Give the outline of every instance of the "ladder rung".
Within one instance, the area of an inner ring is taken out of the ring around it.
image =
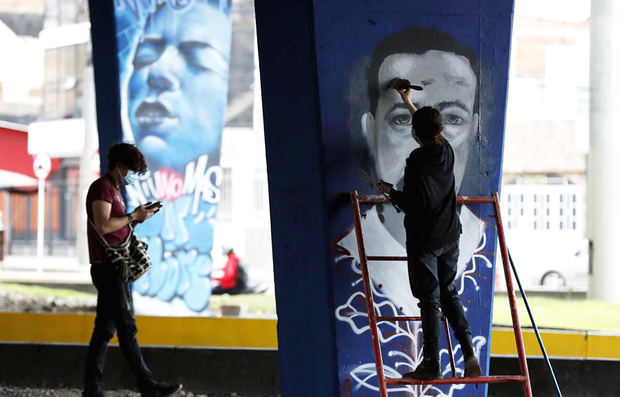
[[[366,256],[367,260],[372,261],[406,261],[408,257],[404,256]]]
[[[446,378],[435,380],[429,380],[399,379],[386,379],[386,385],[388,386],[412,384],[416,385],[425,384],[475,384],[508,383],[522,383],[526,382],[526,377],[521,375],[496,375],[494,376],[466,377]]]
[[[493,204],[496,202],[495,201],[494,197],[480,196],[458,196],[457,199],[457,203],[462,204]]]
[[[495,202],[494,197],[482,196],[457,196],[456,201],[460,204],[494,204]],[[387,197],[383,195],[358,195],[358,202],[366,204],[377,203],[384,203],[390,201]]]
[[[377,316],[377,318],[376,318],[378,322],[385,321],[421,321],[421,317],[417,316],[418,317],[410,316]]]

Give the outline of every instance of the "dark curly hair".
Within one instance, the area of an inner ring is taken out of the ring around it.
[[[114,168],[117,164],[121,164],[129,169],[140,174],[144,174],[147,170],[147,164],[145,158],[138,148],[134,144],[122,143],[116,143],[109,148],[107,154],[109,168]]]

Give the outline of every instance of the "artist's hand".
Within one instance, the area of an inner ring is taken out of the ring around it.
[[[397,90],[403,101],[403,102],[407,103],[411,101],[410,97],[412,89],[408,87],[407,88],[399,89]]]
[[[377,184],[379,191],[384,194],[389,194],[393,187],[393,185],[382,180],[379,180]]]
[[[411,83],[408,79],[395,78],[390,84],[391,87],[397,90],[403,101],[406,103],[410,100],[411,88]]]

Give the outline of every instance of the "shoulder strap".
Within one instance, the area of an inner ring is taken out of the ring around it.
[[[97,237],[101,244],[105,247],[109,246],[109,244],[105,238],[98,232],[93,222],[89,219],[88,220],[88,224],[92,229],[95,233]]]
[[[100,242],[104,247],[110,246],[110,245],[104,237],[99,233],[95,227],[94,223],[89,219],[88,220],[88,225],[92,228]],[[128,223],[129,233],[127,238],[129,238],[134,231],[130,221],[130,223]]]

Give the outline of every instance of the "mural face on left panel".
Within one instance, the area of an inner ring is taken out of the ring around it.
[[[211,253],[215,219],[222,173],[219,165],[221,140],[227,98],[229,63],[232,29],[230,0],[116,0],[115,7],[124,141],[135,142],[147,159],[149,172],[126,190],[129,208],[150,201],[162,201],[164,207],[150,222],[137,228],[137,232],[148,244],[153,267],[144,277],[134,283],[134,297],[137,312],[144,314],[171,315],[189,315],[207,312],[211,291],[210,276],[212,265]]]

